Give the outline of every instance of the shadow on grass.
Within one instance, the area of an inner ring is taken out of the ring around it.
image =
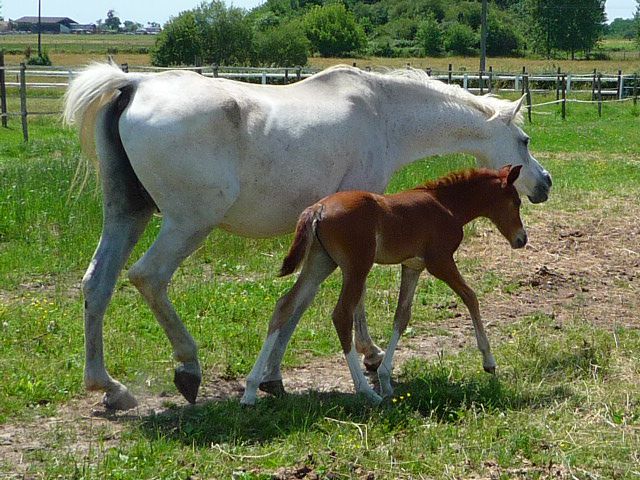
[[[528,394],[519,392],[495,378],[479,372],[477,376],[452,375],[450,370],[437,367],[421,366],[405,374],[405,381],[397,385],[394,398],[385,400],[379,407],[369,406],[362,397],[345,393],[322,393],[313,391],[303,394],[291,394],[281,398],[261,398],[255,407],[242,407],[236,399],[209,402],[201,405],[180,407],[143,419],[140,428],[143,434],[153,439],[161,438],[175,440],[191,445],[208,446],[214,443],[225,443],[264,442],[277,438],[285,437],[293,433],[310,431],[323,428],[322,424],[327,417],[341,421],[379,425],[391,431],[400,428],[417,415],[443,422],[458,422],[471,411],[482,411],[488,414],[527,408],[538,408],[571,395],[570,391],[562,388],[553,389],[545,393]]]

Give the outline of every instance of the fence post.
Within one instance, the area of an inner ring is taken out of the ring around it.
[[[267,76],[266,72],[262,72],[261,79],[261,83],[262,85],[266,85],[267,83]]]
[[[212,67],[213,72],[213,76],[214,78],[218,78],[219,74],[219,66],[216,64],[215,63]]]
[[[478,75],[479,82],[480,94],[482,95],[484,92],[484,87],[483,72],[481,71],[479,71],[479,77]]]
[[[489,66],[488,88],[488,92],[491,93],[492,93],[492,89],[493,71],[493,67],[491,66]]]
[[[129,67],[128,63],[125,63],[121,64],[121,69],[124,73],[128,73],[129,71]]]
[[[468,90],[468,74],[466,73],[464,73],[463,78],[463,88],[464,90]]]
[[[300,81],[301,79],[301,71],[302,67],[301,66],[297,66],[296,69],[296,75],[297,81]]]
[[[7,108],[7,104],[5,76],[5,72],[4,51],[0,49],[0,113],[2,116],[2,126],[6,128],[8,125]]]
[[[602,74],[598,72],[597,77],[597,89],[598,109],[598,114],[600,118],[602,115],[602,93],[601,82]]]
[[[521,94],[524,95],[525,93],[525,81],[524,81],[526,73],[526,68],[527,67],[523,66],[522,71],[522,90]],[[527,83],[528,85],[528,81],[527,79]]]
[[[20,63],[20,75],[19,73],[20,80],[20,90],[21,112],[22,121],[23,137],[25,142],[28,142],[29,137],[28,136],[27,111],[26,79],[26,67],[25,63]]]
[[[562,100],[561,107],[562,119],[564,120],[566,119],[566,115],[567,85],[566,75],[562,75]]]
[[[634,107],[637,106],[637,88],[638,76],[636,72],[634,75],[633,98],[633,101]]]
[[[528,74],[523,77],[523,87],[526,93],[527,110],[528,114],[528,119],[531,124],[532,120],[532,102],[529,84],[529,76]]]
[[[450,84],[452,83],[452,65],[450,62],[448,65],[448,78],[447,83]]]
[[[596,98],[596,93],[597,74],[597,70],[595,69],[593,70],[592,85],[592,92],[591,101],[594,101]]]
[[[289,80],[289,69],[287,68],[285,68],[284,77],[284,84],[287,85]]]
[[[620,101],[623,97],[623,78],[622,71],[620,68],[618,71],[618,98]]]
[[[560,99],[560,94],[561,74],[561,67],[558,67],[557,69],[556,84],[556,101]]]

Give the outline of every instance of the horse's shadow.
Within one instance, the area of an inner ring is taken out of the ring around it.
[[[153,439],[161,438],[179,441],[189,445],[208,446],[212,444],[245,442],[260,443],[287,436],[294,433],[323,428],[327,421],[347,422],[357,424],[367,423],[371,421],[383,423],[389,430],[399,427],[415,414],[445,422],[457,422],[470,410],[491,411],[519,410],[526,408],[538,408],[571,395],[568,389],[555,389],[545,393],[523,394],[498,378],[477,377],[451,379],[446,369],[438,369],[399,384],[395,388],[395,395],[378,406],[371,406],[361,397],[348,393],[311,391],[301,394],[289,394],[279,398],[268,397],[260,399],[255,407],[243,407],[237,399],[216,400],[196,405],[172,408],[160,414],[143,417],[139,427],[144,435]]]

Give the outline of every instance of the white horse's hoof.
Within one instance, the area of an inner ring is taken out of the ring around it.
[[[104,394],[102,402],[107,409],[112,410],[128,410],[136,407],[138,403],[134,396],[122,385],[119,385],[118,387]]]
[[[258,388],[262,391],[276,397],[282,397],[286,395],[286,391],[283,385],[282,379],[266,381],[260,383]]]
[[[379,405],[383,400],[383,398],[374,391],[371,388],[371,390],[359,392],[366,397],[367,402],[375,406]]]
[[[189,403],[195,404],[201,380],[201,373],[199,365],[196,363],[190,363],[178,366],[175,370],[174,375],[174,384],[178,390]]]

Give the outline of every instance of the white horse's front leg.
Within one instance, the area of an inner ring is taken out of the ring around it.
[[[393,395],[393,389],[391,385],[391,375],[393,367],[393,358],[399,339],[404,332],[410,320],[412,304],[415,292],[421,271],[409,268],[404,265],[402,266],[401,283],[397,307],[395,313],[393,334],[385,354],[384,359],[377,370],[380,384],[381,392],[383,397],[389,397]]]

